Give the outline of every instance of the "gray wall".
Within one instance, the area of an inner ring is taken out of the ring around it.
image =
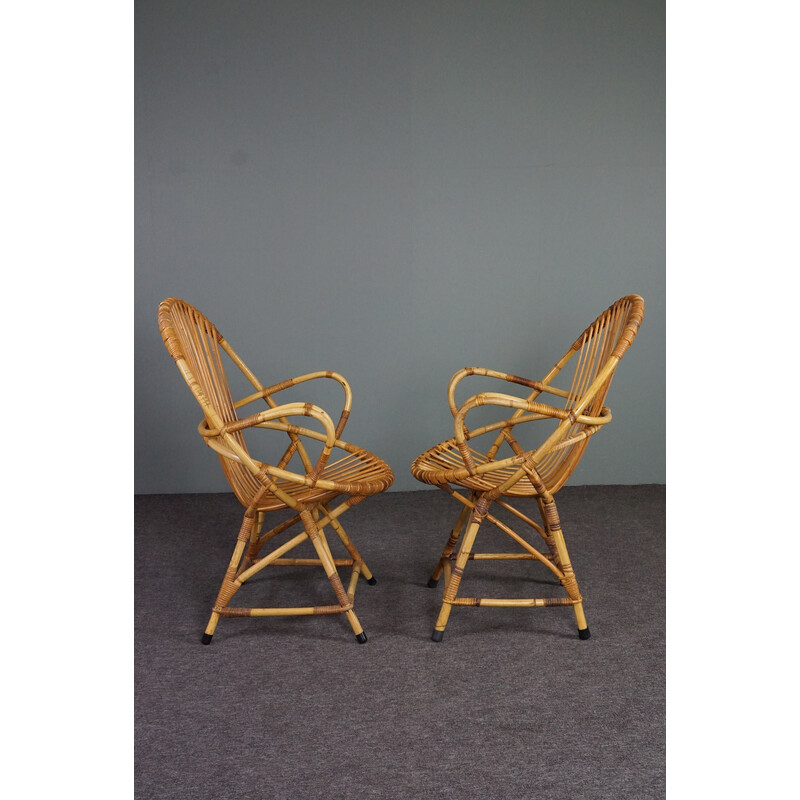
[[[322,368],[344,373],[354,389],[354,408],[346,438],[383,456],[396,471],[394,490],[420,489],[407,468],[419,451],[453,434],[446,399],[447,380],[462,365],[489,366],[537,379],[549,368],[586,324],[622,294],[644,295],[647,314],[640,335],[619,369],[609,400],[615,421],[591,443],[574,483],[663,483],[665,431],[665,174],[664,3],[602,0],[411,2],[202,2],[136,2],[135,492],[140,493],[213,492],[227,489],[216,458],[197,437],[198,408],[162,344],[156,324],[157,304],[166,296],[180,296],[206,312],[265,383]]]

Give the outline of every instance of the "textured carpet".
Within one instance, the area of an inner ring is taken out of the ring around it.
[[[359,646],[344,616],[222,619],[210,647],[199,643],[237,534],[243,511],[232,495],[155,495],[135,497],[136,611],[136,718],[135,781],[137,799],[208,798],[513,798],[646,800],[665,797],[665,486],[565,487],[557,497],[567,544],[580,586],[592,638],[580,641],[571,608],[510,609],[454,608],[442,643],[430,641],[443,587],[428,589],[426,584],[460,507],[439,491],[391,493],[368,499],[341,519],[379,581],[375,587],[359,581],[355,607],[370,641]],[[308,605],[333,603],[331,588],[320,568],[270,567],[244,586],[234,605]],[[461,595],[562,596],[545,566],[527,562],[469,562],[462,585]],[[478,535],[476,550],[514,550],[512,541],[487,523]]]

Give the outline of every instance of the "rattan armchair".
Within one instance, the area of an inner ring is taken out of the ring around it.
[[[245,511],[236,544],[201,642],[210,644],[220,617],[234,617],[345,614],[360,644],[368,640],[352,606],[359,575],[372,585],[377,581],[341,524],[340,515],[369,496],[386,490],[394,480],[390,467],[378,457],[341,439],[351,409],[352,393],[348,382],[336,372],[315,372],[264,387],[211,322],[195,308],[180,299],[168,298],[159,305],[158,322],[164,343],[205,414],[198,431],[208,446],[218,454],[227,479]],[[229,603],[244,583],[267,566],[284,565],[322,567],[330,582],[336,602],[325,606],[251,608],[233,607]],[[336,380],[345,392],[343,408],[336,427],[326,411],[310,403],[295,402],[279,405],[273,397],[290,387],[321,378]],[[280,457],[270,462],[254,458],[243,434],[259,429],[277,430],[288,434],[288,446]],[[235,403],[226,375],[223,355],[239,369],[256,391]],[[327,525],[334,531],[346,551],[347,558],[334,558],[325,531]],[[299,524],[301,531],[262,556],[263,545]],[[310,539],[317,558],[286,558],[287,553]],[[264,531],[265,517],[271,512],[288,509],[295,515]],[[266,409],[241,418],[239,410],[255,402],[266,403]],[[347,590],[338,574],[338,567],[352,567]],[[289,469],[298,459],[303,468]],[[334,451],[342,451],[336,459],[330,459]],[[312,447],[321,451],[312,459]]]
[[[453,606],[510,607],[572,606],[581,640],[590,636],[575,574],[568,555],[554,496],[577,467],[590,438],[612,419],[605,401],[617,365],[633,341],[644,315],[644,301],[636,294],[619,299],[591,324],[540,382],[488,369],[470,367],[457,372],[450,381],[447,398],[454,420],[454,437],[423,452],[412,464],[411,471],[415,478],[451,494],[463,507],[428,584],[434,588],[444,573],[446,584],[432,639],[441,642]],[[566,592],[567,597],[517,598],[459,597],[458,591],[468,560],[538,560],[558,579]],[[457,385],[469,375],[494,378],[532,390],[523,398],[504,393],[486,392],[476,394],[458,406],[455,399]],[[522,550],[514,553],[478,553],[473,550],[480,525],[487,520],[508,535]],[[470,430],[464,424],[469,413],[481,405],[512,409],[511,416]],[[519,443],[518,426],[550,420],[540,445],[528,450]],[[489,512],[494,503],[541,537],[541,550],[535,548],[526,537]],[[542,521],[541,526],[513,504],[525,498],[535,498]],[[477,449],[475,440],[488,435],[488,448]],[[564,381],[569,363],[573,367],[570,382]],[[554,404],[542,402],[542,394],[551,396]],[[502,445],[511,450],[505,457],[500,454]],[[559,377],[563,382],[560,389],[554,383]]]

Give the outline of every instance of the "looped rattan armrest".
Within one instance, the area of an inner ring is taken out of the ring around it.
[[[282,419],[293,416],[302,416],[311,417],[320,421],[325,429],[324,446],[315,465],[308,475],[312,486],[323,470],[338,438],[330,416],[320,407],[307,403],[292,403],[276,406],[246,418],[225,424],[217,429],[210,428],[207,421],[203,420],[198,427],[199,433],[206,438],[207,443],[221,455],[238,461],[241,457],[237,452],[238,447],[227,448],[215,446],[211,442],[223,438],[229,446],[231,444],[232,434],[251,428],[258,427],[284,429],[294,433],[315,435],[313,431],[283,424]],[[306,482],[306,478],[297,477],[302,482]],[[273,420],[281,420],[281,423],[274,423]],[[313,438],[324,438],[317,435]]]
[[[337,440],[341,437],[352,407],[352,391],[348,382],[341,374],[331,371],[319,371],[295,377],[262,389],[238,401],[234,405],[236,409],[262,398],[275,408],[272,395],[289,388],[315,379],[328,378],[338,382],[344,390],[345,399],[341,414],[335,430]]]
[[[475,473],[476,465],[466,441],[471,437],[464,424],[465,416],[474,408],[486,405],[511,408],[529,412],[530,416],[512,418],[494,426],[487,426],[487,429],[515,425],[534,420],[549,418],[556,419],[569,424],[580,424],[590,426],[602,426],[611,420],[610,410],[604,407],[601,416],[592,416],[577,414],[570,410],[561,409],[539,402],[499,393],[480,393],[468,399],[456,412],[454,422],[455,441],[470,475]],[[539,457],[544,453],[538,452]]]
[[[495,378],[530,388],[537,394],[547,393],[562,397],[569,398],[569,393],[551,386],[545,383],[490,369],[477,367],[467,367],[454,374],[450,381],[448,388],[448,402],[453,418],[457,414],[459,408],[455,401],[455,389],[464,378],[471,376],[479,376]]]

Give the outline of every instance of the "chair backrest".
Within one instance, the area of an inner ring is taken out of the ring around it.
[[[600,416],[618,363],[632,344],[643,318],[645,301],[638,295],[629,295],[618,300],[588,326],[545,378],[543,382],[549,384],[570,362],[574,363],[570,386],[562,385],[570,393],[564,404],[565,410],[590,416]],[[588,443],[588,437],[548,452],[537,466],[550,491],[555,492],[565,483],[577,466]],[[577,423],[563,429],[559,438],[562,443],[584,432],[588,426]]]
[[[219,331],[204,315],[191,305],[178,298],[167,298],[159,305],[158,318],[159,329],[165,344],[202,409],[209,427],[216,429],[238,419],[222,358],[223,352],[231,357],[238,366],[238,356],[232,352]],[[251,472],[244,465],[220,456],[220,460],[227,479],[239,499],[247,505],[256,484]],[[232,433],[236,443],[247,453],[247,448],[241,433]]]

